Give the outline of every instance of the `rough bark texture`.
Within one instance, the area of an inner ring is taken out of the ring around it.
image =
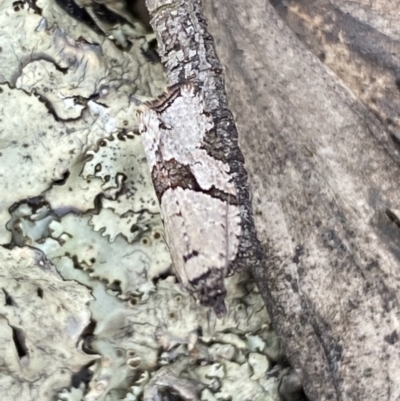
[[[238,0],[218,1],[204,0],[203,10],[225,72],[230,109],[234,112],[253,192],[256,225],[266,253],[266,265],[254,271],[273,320],[285,346],[289,360],[302,376],[306,393],[311,400],[397,400],[400,396],[400,355],[398,351],[399,319],[399,303],[398,296],[400,244],[399,195],[399,155],[391,136],[367,108],[359,102],[343,83],[312,54],[307,50],[278,16],[270,4],[263,0],[255,0],[248,4]],[[173,18],[186,10],[184,2],[166,6],[164,1],[149,1],[152,14],[168,10]],[[167,40],[177,40],[178,35],[161,35],[161,49]],[[214,51],[208,39],[205,53],[215,60]],[[201,23],[203,16],[197,12],[186,13],[188,19],[196,17]],[[198,38],[207,33],[191,30],[190,36]],[[167,73],[171,79],[174,69],[167,63]],[[186,6],[198,5],[197,1],[190,1]],[[182,36],[188,27],[182,24]]]
[[[363,400],[396,400],[400,395],[398,340],[398,320],[399,236],[398,225],[399,191],[397,181],[399,172],[397,152],[387,132],[320,61],[307,51],[265,1],[255,1],[245,6],[239,1],[213,3],[205,0],[205,13],[212,33],[217,43],[217,51],[226,70],[226,85],[231,108],[234,113],[252,184],[259,236],[266,249],[267,261],[265,268],[255,272],[276,328],[281,336],[292,364],[302,372],[305,390],[310,399]]]

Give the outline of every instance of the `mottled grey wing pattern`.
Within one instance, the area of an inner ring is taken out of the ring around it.
[[[242,232],[240,211],[237,201],[236,190],[228,163],[213,157],[207,152],[205,144],[214,127],[211,117],[205,112],[201,95],[193,84],[183,84],[169,89],[167,93],[154,101],[140,107],[140,130],[142,134],[146,154],[159,201],[166,233],[166,240],[170,250],[176,274],[184,285],[202,304],[213,307],[219,317],[225,312],[224,298],[226,294],[224,279],[230,270],[230,265],[236,258]]]

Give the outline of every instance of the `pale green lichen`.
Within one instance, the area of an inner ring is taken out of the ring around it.
[[[0,356],[0,390],[2,400],[49,400],[64,387],[70,385],[71,376],[96,358],[86,354],[81,350],[78,341],[83,330],[90,323],[90,314],[87,304],[92,298],[87,288],[74,281],[64,281],[41,252],[30,248],[16,248],[10,251],[0,247]]]
[[[102,178],[103,183],[102,188],[104,197],[102,201],[102,208],[98,214],[92,216],[91,223],[97,231],[102,230],[104,235],[108,236],[113,242],[118,234],[122,234],[130,242],[141,239],[143,235],[152,232],[153,240],[162,237],[162,226],[158,203],[152,184],[148,167],[145,160],[143,147],[140,136],[132,133],[125,135],[114,135],[107,139],[100,141],[97,150],[87,152],[91,158],[85,165],[81,175],[87,179],[94,177]]]
[[[50,227],[52,231],[45,240],[33,245],[43,251],[52,260],[67,256],[74,260],[80,268],[86,271],[90,277],[105,281],[106,285],[123,299],[129,299],[135,296],[147,298],[154,289],[153,279],[168,271],[170,267],[169,255],[161,237],[156,239],[151,233],[143,234],[139,240],[130,244],[120,235],[111,243],[103,236],[93,230],[89,223],[90,217],[67,214],[59,223],[54,220]]]
[[[53,182],[62,178],[63,174],[79,162],[87,150],[95,147],[99,139],[104,138],[119,130],[136,128],[135,109],[142,99],[159,94],[165,85],[161,65],[147,62],[141,51],[141,45],[147,41],[145,37],[136,40],[129,51],[122,52],[110,41],[103,38],[83,24],[78,24],[53,2],[38,2],[37,6],[42,7],[42,16],[36,14],[26,5],[17,11],[12,0],[6,0],[1,4],[0,23],[0,34],[2,41],[0,83],[8,83],[0,87],[0,101],[2,105],[0,112],[3,128],[0,133],[0,175],[4,189],[0,205],[0,243],[8,243],[11,237],[4,228],[10,217],[7,208],[23,199],[37,196],[50,187]],[[77,31],[68,36],[66,28],[76,25]],[[30,174],[34,165],[35,175]],[[10,170],[11,165],[19,168]]]

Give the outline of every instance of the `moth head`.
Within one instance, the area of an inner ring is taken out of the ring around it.
[[[226,316],[227,311],[225,303],[223,299],[219,299],[216,303],[213,304],[213,309],[215,313],[218,318],[222,318],[225,314]]]
[[[200,295],[199,300],[201,305],[209,307],[212,307],[215,313],[218,318],[222,318],[227,312],[226,306],[224,301],[226,296],[226,291],[224,286],[219,286],[216,288],[204,288]]]

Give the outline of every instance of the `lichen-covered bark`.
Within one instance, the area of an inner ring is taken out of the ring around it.
[[[264,303],[251,277],[245,272],[226,279],[228,294],[226,298],[227,314],[219,320],[183,289],[171,270],[171,263],[157,203],[135,116],[139,104],[158,95],[166,86],[158,58],[148,56],[155,38],[126,14],[125,0],[86,2],[81,10],[73,0],[6,1],[0,4],[1,61],[0,86],[0,186],[0,313],[0,399],[4,401],[133,401],[183,398],[242,401],[247,397],[255,401],[278,401],[282,386],[293,378],[290,368],[277,364],[282,358],[282,349],[269,321]],[[87,23],[87,8],[101,17],[101,27]],[[106,11],[117,7],[125,21],[118,21]]]
[[[272,318],[285,346],[290,361],[302,374],[306,394],[313,400],[397,400],[400,396],[398,339],[399,327],[399,223],[398,214],[400,194],[398,184],[399,166],[385,128],[316,57],[306,50],[266,1],[254,1],[245,4],[237,0],[215,2],[204,0],[204,12],[217,45],[217,51],[226,70],[226,84],[230,106],[235,116],[241,144],[254,194],[255,220],[259,236],[266,250],[266,265],[255,273]]]
[[[53,266],[41,252],[28,247],[6,250],[0,246],[0,395],[2,400],[49,400],[54,398],[58,391],[70,384],[72,374],[78,372],[82,366],[93,362],[98,356],[84,354],[79,340],[81,333],[90,321],[90,312],[86,304],[91,298],[89,290],[75,281],[64,281]]]
[[[76,280],[92,289],[95,299],[89,306],[97,326],[88,345],[103,356],[93,367],[89,390],[84,382],[60,395],[60,400],[90,400],[122,397],[155,399],[165,386],[189,398],[200,394],[203,399],[261,400],[278,398],[279,371],[267,371],[282,357],[273,332],[268,329],[268,318],[247,275],[230,278],[229,314],[223,321],[211,317],[180,289],[173,276],[152,280],[170,264],[166,255],[152,249],[162,241],[157,221],[150,216],[154,205],[141,171],[142,159],[135,132],[134,111],[142,98],[159,92],[158,68],[144,61],[138,41],[133,37],[131,52],[122,50],[76,21],[68,19],[53,1],[38,0],[36,14],[9,0],[3,4],[2,74],[3,118],[1,161],[2,172],[1,244],[28,245],[42,250],[64,278]],[[237,0],[204,1],[204,16],[198,0],[174,2],[149,0],[169,83],[196,79],[204,93],[206,102],[219,127],[214,156],[227,159],[243,182],[240,194],[245,214],[250,212],[241,152],[236,146],[236,133],[225,95],[222,68],[216,56],[213,41],[206,30],[205,15],[226,72],[229,101],[235,115],[252,187],[257,228],[266,252],[266,266],[254,270],[274,323],[285,345],[288,358],[300,374],[310,400],[395,400],[400,398],[398,340],[398,287],[399,225],[398,155],[389,133],[314,56],[306,50],[265,1],[255,0],[247,5]],[[4,349],[2,399],[19,399],[25,387],[24,399],[34,399],[47,387],[41,383],[32,393],[28,386],[36,377],[49,378],[45,399],[53,398],[53,391],[70,384],[70,376],[88,360],[84,357],[29,370],[24,366],[35,349],[33,339],[40,345],[51,324],[58,330],[62,314],[52,313],[33,330],[26,322],[41,315],[47,294],[51,311],[57,310],[54,301],[60,295],[60,310],[70,305],[70,291],[52,294],[52,288],[37,290],[34,283],[48,279],[49,274],[38,269],[38,279],[32,279],[31,265],[25,279],[13,258],[4,275],[3,318]],[[68,354],[76,352],[76,337],[82,329],[83,323],[65,337],[57,335],[45,344],[60,350],[57,340],[68,343]],[[199,363],[190,365],[189,375],[199,386],[188,385],[186,364],[193,358]],[[59,286],[84,287],[60,280],[53,270],[51,274]],[[55,366],[61,366],[60,376],[44,375]],[[97,193],[101,195],[100,210],[92,210]],[[112,35],[133,33],[131,27],[125,26]],[[23,104],[23,118],[10,128]],[[15,254],[38,252],[25,249],[2,252]],[[14,376],[23,384],[9,391]],[[254,234],[250,218],[248,224],[250,247]],[[280,383],[289,382],[296,376],[293,371]],[[150,205],[144,214],[142,204]]]

